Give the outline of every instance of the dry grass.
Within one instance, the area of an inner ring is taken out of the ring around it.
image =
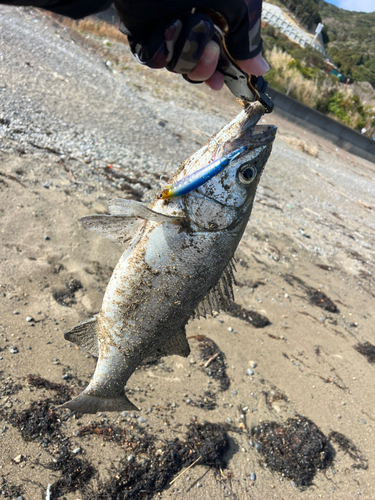
[[[305,141],[296,137],[282,135],[278,134],[281,139],[292,147],[313,157],[318,157],[318,150],[317,146],[313,144],[309,144]]]
[[[127,43],[127,38],[124,34],[119,31],[118,27],[101,20],[97,20],[93,18],[89,17],[78,21],[63,16],[59,16],[52,14],[50,15],[63,25],[71,29],[80,33],[88,33],[92,34],[96,36],[103,37],[109,40],[123,43]]]
[[[273,77],[276,83],[284,88],[286,95],[293,94],[299,101],[311,107],[314,107],[319,95],[319,89],[316,80],[307,80],[296,68],[291,66],[291,64],[294,60],[290,55],[282,51],[276,47],[266,53],[266,57],[273,71]]]

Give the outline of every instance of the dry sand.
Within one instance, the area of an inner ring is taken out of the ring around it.
[[[146,70],[135,66],[126,46],[72,33],[39,12],[0,6],[2,32],[0,142],[0,419],[0,488],[5,498],[44,499],[47,486],[62,478],[63,472],[44,467],[58,458],[65,441],[70,458],[85,460],[93,467],[92,478],[75,491],[60,495],[68,500],[91,498],[99,478],[116,477],[115,467],[132,453],[126,445],[104,440],[100,435],[77,436],[77,431],[91,422],[134,430],[139,415],[148,420],[139,424],[162,446],[174,438],[184,439],[189,421],[230,423],[243,433],[228,431],[231,446],[225,457],[229,465],[220,473],[199,463],[154,498],[335,499],[375,498],[374,459],[374,367],[354,346],[375,341],[374,312],[375,165],[337,149],[327,141],[297,127],[275,113],[264,119],[280,129],[259,189],[251,220],[237,251],[236,304],[267,317],[272,324],[258,329],[243,319],[222,313],[214,318],[190,322],[187,327],[192,353],[186,360],[175,356],[137,371],[129,381],[130,397],[142,410],[135,417],[110,414],[75,416],[58,409],[54,414],[63,421],[53,436],[38,431],[31,441],[22,439],[22,429],[11,424],[35,401],[53,397],[54,391],[33,387],[26,379],[31,374],[68,386],[77,394],[93,374],[95,359],[65,341],[62,332],[98,312],[106,285],[122,248],[83,229],[77,220],[84,215],[106,212],[108,199],[124,196],[138,199],[151,187],[157,187],[159,174],[171,171],[240,109],[226,91],[214,96],[211,92],[190,87],[174,75]],[[283,422],[298,415],[309,418],[327,438],[332,431],[343,434],[356,448],[347,453],[331,438],[332,466],[316,474],[310,487],[298,488],[288,478],[264,466],[247,430],[266,421]],[[230,386],[225,392],[204,372],[196,335],[206,335],[216,343],[225,356]],[[324,292],[339,310],[331,312],[309,302],[311,288]],[[206,409],[204,399],[206,390],[216,394],[212,409]],[[112,55],[112,67],[103,64]],[[130,498],[147,498],[138,493]],[[105,168],[114,161],[114,169]],[[143,459],[135,453],[134,461]]]

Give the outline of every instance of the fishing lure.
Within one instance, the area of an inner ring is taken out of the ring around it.
[[[195,190],[219,173],[232,161],[240,155],[246,150],[246,146],[244,146],[218,159],[188,176],[170,185],[164,186],[163,190],[156,196],[160,199],[168,199],[185,195]]]

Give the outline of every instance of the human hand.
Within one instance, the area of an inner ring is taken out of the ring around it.
[[[211,89],[218,90],[223,86],[223,75],[216,70],[219,57],[219,46],[212,39],[214,35],[214,24],[206,9],[224,18],[228,26],[226,41],[227,48],[241,69],[250,74],[261,76],[269,69],[261,55],[262,43],[260,32],[262,0],[239,0],[228,2],[228,0],[182,0],[174,3],[167,0],[116,0],[115,5],[122,21],[121,30],[126,34],[132,51],[140,63],[153,68],[166,68],[171,71],[185,75],[192,81],[204,81]]]
[[[187,75],[190,80],[197,81],[203,81],[213,90],[220,90],[224,84],[224,78],[223,74],[216,70],[220,52],[219,45],[212,40],[208,42],[200,59],[192,72]],[[268,63],[264,59],[261,52],[253,58],[235,61],[241,69],[250,75],[260,76],[264,75],[269,69]]]

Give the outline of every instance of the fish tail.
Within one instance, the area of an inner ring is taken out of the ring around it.
[[[140,411],[128,398],[125,394],[119,395],[112,398],[106,398],[99,395],[95,395],[95,393],[90,393],[87,389],[78,396],[59,407],[61,408],[65,408],[82,413],[91,413],[91,414],[103,411],[113,411],[118,412],[127,410]]]
[[[137,360],[129,366],[124,355],[114,346],[107,346],[107,349],[100,352],[99,357],[93,378],[87,388],[74,399],[64,404],[63,407],[82,413],[95,413],[101,411],[115,411],[134,410],[138,411],[138,409],[126,396],[124,387],[128,379],[134,370]]]

